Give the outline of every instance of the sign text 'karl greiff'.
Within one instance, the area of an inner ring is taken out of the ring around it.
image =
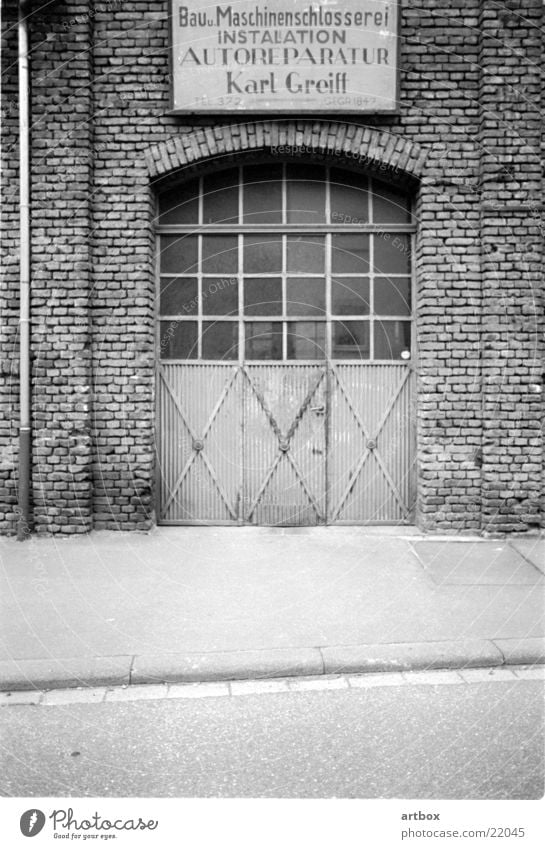
[[[173,111],[185,113],[254,112],[296,113],[309,112],[391,112],[397,108],[397,3],[378,0],[325,0],[319,5],[303,0],[277,0],[261,4],[251,0],[215,5],[205,0],[172,0],[172,43]]]

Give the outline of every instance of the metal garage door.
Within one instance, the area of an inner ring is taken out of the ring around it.
[[[408,199],[403,193],[368,178],[335,169],[273,163],[221,171],[162,193],[159,214],[159,290],[157,415],[158,521],[171,524],[221,523],[297,525],[410,521],[414,499],[414,433],[412,408],[411,287],[410,251],[412,227]]]

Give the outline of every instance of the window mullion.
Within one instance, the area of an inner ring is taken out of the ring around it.
[[[373,362],[374,356],[374,257],[374,235],[370,234],[369,237],[369,316],[368,320],[369,324],[369,359]],[[367,209],[369,223],[374,223],[374,200],[373,179],[369,176],[368,185]]]
[[[243,253],[244,247],[243,240],[244,238],[242,234],[239,234],[238,239],[238,328],[239,350],[239,363],[242,364],[245,358],[245,336],[244,313],[244,293],[243,262]]]
[[[409,347],[411,361],[414,363],[416,355],[416,327],[415,320],[416,298],[416,278],[415,255],[416,239],[414,235],[409,235],[410,245],[410,300],[409,304],[410,310],[410,349]],[[411,219],[412,217],[412,209],[411,211]]]
[[[282,190],[282,223],[284,226],[287,222],[287,168],[286,163],[282,163],[282,178],[281,182]]]
[[[330,168],[328,167],[326,168],[325,191],[325,218],[326,224],[331,224],[331,203],[330,180]]]
[[[197,269],[198,301],[197,320],[198,324],[197,333],[198,348],[197,355],[198,360],[202,360],[202,328],[203,324],[202,320],[203,306],[202,288],[203,284],[202,269],[202,245],[203,235],[197,236],[198,250]]]
[[[331,260],[331,237],[330,233],[326,233],[325,238],[325,244],[324,259],[325,265],[324,269],[325,283],[325,301],[326,311],[325,336],[326,358],[327,360],[331,359]],[[326,169],[326,202],[325,219],[327,224],[331,226],[331,170],[329,166]]]
[[[372,362],[374,358],[374,288],[375,284],[374,267],[374,236],[370,234],[369,239],[369,356]]]
[[[282,294],[282,348],[283,360],[287,360],[287,320],[287,300],[288,296],[287,287],[287,236],[282,234]]]
[[[245,330],[243,318],[243,253],[244,247],[243,243],[244,237],[239,230],[238,239],[238,261],[237,265],[238,283],[238,360],[241,365],[244,361],[245,357]],[[239,169],[239,192],[238,196],[239,202],[239,208],[238,212],[239,220],[239,227],[242,227],[244,220],[244,192],[243,188],[244,174],[242,165]]]
[[[332,223],[331,225],[302,223],[266,224],[233,224],[225,225],[212,223],[207,225],[157,225],[154,229],[158,234],[169,235],[190,235],[202,232],[204,227],[208,233],[222,235],[244,233],[264,234],[287,233],[306,235],[318,235],[328,233],[352,234],[363,233],[388,233],[406,235],[416,232],[416,226],[409,224],[347,224]]]
[[[331,256],[331,234],[327,234],[325,240],[325,290],[326,304],[326,356],[328,360],[332,358],[332,324],[331,315],[332,311],[331,288],[331,278],[332,274],[331,269],[332,265]]]
[[[244,221],[244,210],[243,187],[243,167],[241,166],[238,170],[238,215],[239,226],[242,226]]]
[[[202,295],[202,235],[197,235],[198,250],[197,265],[197,283],[198,289],[197,294],[198,298],[197,321],[197,359],[202,360],[202,305],[203,307]],[[198,181],[198,219],[199,227],[202,227],[204,218],[203,207],[203,194],[204,178],[201,176]]]

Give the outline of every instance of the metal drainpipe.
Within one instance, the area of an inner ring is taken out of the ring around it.
[[[20,412],[19,445],[18,515],[17,536],[20,541],[26,539],[30,533],[29,499],[30,485],[31,420],[30,413],[30,206],[29,143],[29,88],[28,29],[27,16],[30,6],[29,0],[20,0],[18,14],[18,60],[19,82],[19,173],[20,195],[20,320],[19,334],[20,338]]]

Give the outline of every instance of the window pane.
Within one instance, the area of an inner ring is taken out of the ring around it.
[[[281,236],[277,235],[266,235],[259,234],[244,237],[244,273],[277,273],[282,271],[282,245]]]
[[[161,292],[160,297],[160,312],[164,315],[185,314],[192,315],[197,313],[198,305],[198,290],[196,278],[182,277],[161,278],[160,288]]]
[[[374,236],[374,267],[375,273],[405,274],[406,275],[410,274],[410,238],[408,234],[387,233]]]
[[[282,314],[282,283],[280,278],[244,278],[244,310],[246,315],[256,315],[265,316]]]
[[[361,234],[348,235],[338,234],[331,235],[332,243],[332,271],[338,273],[367,273],[369,270],[369,236]]]
[[[333,324],[333,347],[332,356],[335,358],[347,358],[368,359],[370,354],[369,347],[369,322],[349,321],[344,322],[336,321]]]
[[[287,359],[324,359],[326,356],[326,346],[325,339],[326,327],[325,322],[289,322],[287,332]]]
[[[366,178],[359,175],[337,169],[331,169],[330,176],[330,190],[331,224],[358,224],[368,222],[368,183]]]
[[[161,236],[160,243],[160,267],[161,273],[172,274],[184,274],[190,272],[196,272],[198,259],[197,237],[173,235],[171,236]]]
[[[203,278],[202,283],[202,309],[203,315],[238,315],[238,277],[224,277],[222,278]]]
[[[245,223],[282,223],[282,167],[278,165],[266,165],[248,166],[244,170],[243,206]]]
[[[239,180],[238,169],[235,168],[208,175],[203,179],[203,223],[218,223],[229,224],[238,223],[238,184]]]
[[[332,279],[331,284],[332,310],[332,314],[337,315],[368,315],[370,308],[370,289],[369,278],[365,277],[359,278],[348,277]]]
[[[325,311],[325,278],[297,277],[299,278],[288,278],[287,283],[287,298],[286,311],[288,315],[324,315]]]
[[[175,359],[196,359],[198,354],[197,341],[197,322],[189,321],[181,322],[173,321],[160,321],[160,355],[162,360]]]
[[[323,168],[311,166],[297,165],[287,166],[287,223],[325,223],[325,172]]]
[[[411,311],[410,301],[411,297],[410,287],[410,278],[396,278],[390,279],[383,277],[376,277],[374,283],[374,313],[380,315],[410,315]]]
[[[202,273],[227,274],[238,272],[238,242],[236,236],[211,235],[202,237]]]
[[[298,236],[287,236],[287,272],[319,273],[323,275],[325,267],[325,239],[322,237],[303,235]]]
[[[282,322],[247,322],[245,325],[245,337],[246,341],[245,350],[246,359],[278,360],[282,359]]]
[[[373,221],[376,223],[409,223],[411,219],[409,200],[405,193],[384,184],[373,181]]]
[[[203,322],[202,337],[202,359],[227,360],[233,360],[238,358],[238,322],[233,321],[231,322]]]
[[[409,359],[410,355],[410,333],[411,323],[400,321],[374,321],[374,359]]]
[[[198,180],[194,180],[190,182],[164,192],[159,197],[159,216],[158,223],[161,225],[174,224],[198,224],[198,199],[199,187]]]

